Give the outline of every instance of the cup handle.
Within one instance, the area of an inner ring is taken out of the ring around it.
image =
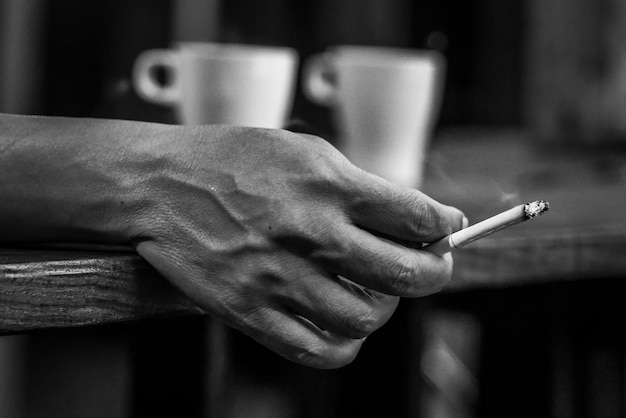
[[[319,53],[308,58],[303,67],[303,92],[308,99],[318,104],[325,105],[332,105],[336,103],[337,99],[337,95],[336,72],[334,68],[332,57],[329,53]]]
[[[170,105],[178,102],[180,97],[180,91],[176,57],[172,51],[164,49],[153,49],[142,52],[135,61],[133,68],[133,85],[138,95],[146,101],[163,105]],[[168,74],[168,81],[164,85],[157,80],[157,69],[164,69]]]

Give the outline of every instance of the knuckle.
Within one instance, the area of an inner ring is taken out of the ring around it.
[[[426,264],[422,265],[417,259],[408,254],[403,254],[396,259],[391,268],[390,293],[400,296],[411,297],[420,297],[439,292],[448,284],[452,276],[452,257],[447,257],[442,261],[438,261],[436,265],[430,265],[431,261],[423,260]]]
[[[439,204],[421,193],[409,190],[404,192],[407,193],[407,201],[412,209],[411,216],[407,217],[404,228],[415,235],[425,237],[436,237],[451,233],[461,227],[463,218],[463,213],[459,210],[450,206]]]
[[[423,193],[412,189],[401,188],[396,191],[395,199],[402,207],[406,208],[405,216],[400,220],[403,229],[412,235],[417,236],[424,235],[431,227],[433,219],[433,211],[428,199]]]
[[[413,208],[412,216],[409,221],[411,225],[406,225],[406,228],[414,233],[415,235],[430,236],[434,230],[435,218],[431,205],[426,200],[414,198],[415,201],[412,206]]]
[[[351,363],[356,357],[359,351],[360,345],[352,345],[345,347],[334,349],[323,343],[316,343],[303,348],[298,351],[294,358],[294,362],[304,365],[320,369],[333,369],[342,367]]]
[[[405,254],[403,254],[396,259],[392,264],[390,268],[390,275],[391,279],[390,283],[390,287],[394,294],[401,295],[409,294],[414,285],[415,278],[419,276],[418,267],[412,258]]]
[[[296,362],[301,364],[313,366],[325,364],[328,357],[328,351],[326,347],[321,344],[310,344],[305,347],[301,348],[295,355]]]
[[[367,306],[367,307],[360,309],[359,312],[351,316],[348,320],[348,326],[354,333],[353,338],[361,338],[371,334],[382,326],[382,320],[381,316],[373,307]]]
[[[313,258],[325,263],[333,265],[337,267],[343,268],[350,263],[350,255],[354,253],[354,244],[350,242],[350,240],[343,239],[330,228],[324,232],[324,243],[318,247],[320,250],[312,254]]]

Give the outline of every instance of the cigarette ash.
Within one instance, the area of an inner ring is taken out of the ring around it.
[[[549,203],[545,201],[541,200],[536,201],[525,204],[524,209],[524,214],[527,219],[531,219],[539,215],[540,215],[549,210]]]

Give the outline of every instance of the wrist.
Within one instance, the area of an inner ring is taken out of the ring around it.
[[[174,126],[122,121],[64,118],[51,118],[0,116],[3,128],[0,139],[0,193],[3,197],[0,207],[0,226],[4,233],[0,240],[9,241],[86,241],[124,243],[133,238],[135,224],[144,211],[147,204],[145,189],[146,179],[155,175],[164,159],[155,154],[153,144],[166,140]]]

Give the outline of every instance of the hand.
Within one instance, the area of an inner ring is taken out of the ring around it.
[[[430,242],[461,228],[462,214],[458,210],[438,203],[418,191],[401,187],[358,169],[322,139],[283,131],[212,126],[208,127],[179,127],[175,137],[151,146],[158,164],[147,164],[136,204],[128,230],[139,254],[210,314],[237,328],[286,358],[302,364],[320,368],[337,368],[353,360],[366,337],[385,323],[393,313],[400,297],[416,297],[439,291],[450,278],[453,259],[448,255],[442,257],[400,244]]]

